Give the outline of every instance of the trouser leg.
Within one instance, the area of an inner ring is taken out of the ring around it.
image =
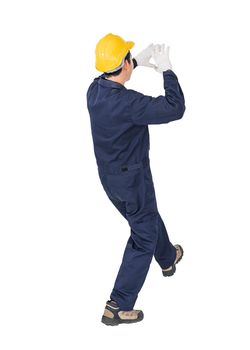
[[[112,299],[116,301],[123,310],[131,310],[133,308],[138,296],[138,294],[142,287],[146,278],[154,252],[157,240],[157,213],[153,214],[150,214],[147,220],[144,216],[144,221],[139,223],[134,222],[128,219],[131,227],[131,234],[127,242],[122,261],[115,283],[113,290],[110,296]]]
[[[155,194],[149,167],[137,171],[134,175],[121,179],[121,190],[115,192],[119,197],[124,199],[126,211],[126,217],[130,226],[130,235],[125,248],[121,265],[110,297],[117,302],[120,307],[124,310],[132,310],[146,278],[155,249],[157,243],[158,233],[158,213],[156,203]],[[113,188],[109,182],[109,188]]]
[[[176,250],[172,243],[170,242],[168,234],[163,221],[159,213],[158,220],[158,237],[155,251],[154,255],[155,259],[162,269],[166,268],[172,265],[174,262],[176,258]]]
[[[131,233],[125,248],[121,265],[117,275],[114,287],[110,296],[111,299],[116,301],[122,310],[132,310],[136,301],[139,292],[144,282],[151,263],[157,239],[153,238],[153,242],[149,239],[147,243],[140,235],[144,236],[144,232],[141,232],[142,229],[140,224],[133,223],[133,219],[128,219],[127,216],[125,202],[116,199],[109,194],[108,196],[113,204],[126,220],[127,220],[131,227]],[[156,231],[157,223],[157,217],[155,216],[155,224],[151,232]],[[150,222],[148,227],[152,226],[152,218],[148,218]],[[144,220],[144,225],[146,224]]]

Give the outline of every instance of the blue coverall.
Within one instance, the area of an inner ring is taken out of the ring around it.
[[[153,255],[162,269],[166,268],[174,263],[176,256],[176,250],[170,241],[163,221],[158,211],[154,187],[149,160],[149,134],[148,125],[167,123],[182,118],[185,110],[185,103],[184,96],[176,75],[171,69],[163,72],[165,96],[151,97],[130,89],[119,83],[105,79],[104,74],[94,79],[87,92],[87,103],[90,116],[92,136],[99,177],[103,187],[109,199],[128,222],[131,233],[126,245],[121,265],[110,298],[117,302],[121,310],[132,310],[146,277]]]

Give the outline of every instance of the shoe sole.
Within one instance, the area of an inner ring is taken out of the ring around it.
[[[102,316],[101,322],[108,326],[118,326],[120,324],[128,324],[137,323],[143,320],[144,317],[143,312],[141,312],[138,314],[138,318],[134,320],[125,320],[113,318],[114,319],[104,316]]]

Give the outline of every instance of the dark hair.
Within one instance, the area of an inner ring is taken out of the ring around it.
[[[109,73],[104,72],[105,77],[116,76],[117,76],[121,73],[122,69],[122,68],[118,69],[117,71]],[[125,55],[125,60],[123,61],[127,60],[130,65],[131,63],[131,54],[129,50],[126,56]]]

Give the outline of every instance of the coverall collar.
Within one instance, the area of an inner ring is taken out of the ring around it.
[[[98,83],[102,86],[110,88],[122,89],[125,88],[124,85],[121,84],[117,82],[115,82],[111,80],[105,79],[104,75],[101,75],[99,78]]]

